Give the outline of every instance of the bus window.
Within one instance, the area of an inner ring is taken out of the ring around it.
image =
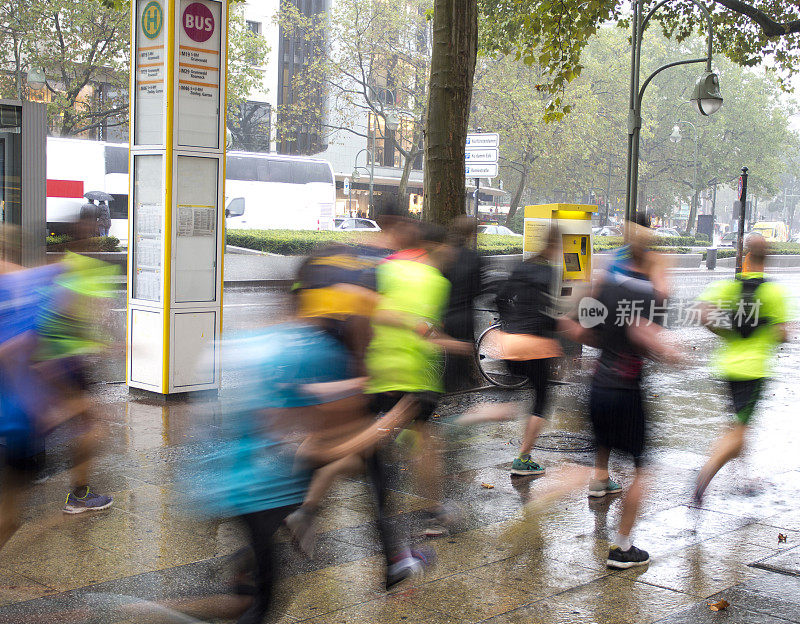
[[[111,219],[121,219],[125,220],[128,219],[128,194],[112,194],[113,199],[109,204]]]
[[[123,174],[128,174],[129,155],[127,146],[123,146],[105,145],[105,170],[106,174],[118,173]]]
[[[293,174],[293,169],[297,168],[298,165],[303,166],[299,163],[295,163],[291,161],[274,160],[270,162],[269,173],[269,181],[275,183],[291,184],[295,182]]]
[[[258,180],[256,161],[259,159],[236,156],[228,156],[226,174],[227,179],[245,181],[254,181]]]

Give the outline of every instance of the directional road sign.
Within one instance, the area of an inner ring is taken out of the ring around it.
[[[343,183],[343,190],[344,194],[349,194],[350,190],[350,178],[344,178]]]
[[[466,149],[477,148],[487,148],[491,147],[495,148],[499,147],[499,133],[474,133],[467,135],[466,144]]]
[[[498,148],[470,148],[468,147],[465,153],[465,160],[467,165],[480,164],[495,164],[498,160]]]
[[[497,163],[489,163],[487,164],[466,164],[465,169],[465,176],[468,178],[492,178],[498,176],[498,167]]]

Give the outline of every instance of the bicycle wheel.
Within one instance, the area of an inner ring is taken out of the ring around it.
[[[507,388],[519,388],[525,385],[528,381],[526,377],[514,374],[509,370],[506,361],[492,357],[492,350],[487,348],[485,344],[487,335],[491,332],[500,328],[500,324],[498,323],[489,327],[481,334],[476,342],[475,357],[477,367],[480,371],[483,377],[490,383],[497,386]]]

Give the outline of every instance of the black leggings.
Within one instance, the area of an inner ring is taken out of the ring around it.
[[[553,358],[543,358],[523,361],[508,361],[509,368],[512,374],[527,377],[534,391],[534,398],[531,411],[532,414],[542,418],[546,418],[549,399],[549,381],[552,365]]]
[[[273,598],[275,570],[273,537],[275,533],[289,514],[300,506],[291,505],[247,514],[239,517],[248,530],[250,542],[255,558],[255,573],[256,589],[253,605],[238,619],[237,624],[261,624],[269,610]]]

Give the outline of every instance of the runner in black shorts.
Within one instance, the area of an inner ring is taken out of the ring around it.
[[[702,320],[710,330],[722,337],[722,342],[714,357],[713,366],[716,376],[726,381],[730,390],[735,420],[728,432],[717,443],[712,454],[698,475],[694,493],[694,503],[701,504],[706,489],[715,475],[727,462],[741,454],[747,432],[757,404],[763,392],[769,373],[769,365],[778,344],[787,340],[788,297],[782,286],[764,278],[764,270],[768,246],[764,238],[757,234],[750,234],[745,241],[748,250],[746,261],[747,271],[737,275],[736,279],[715,282],[700,296]],[[728,322],[724,324],[719,323],[719,318],[727,318]]]
[[[628,223],[632,252],[630,261],[624,272],[609,272],[594,293],[595,301],[581,302],[578,318],[599,318],[581,315],[581,310],[588,306],[604,307],[607,313],[602,322],[592,328],[589,322],[582,326],[574,321],[564,320],[562,325],[571,336],[601,349],[592,383],[590,399],[590,417],[597,446],[594,476],[589,491],[590,496],[598,497],[622,491],[621,487],[610,479],[608,473],[608,460],[611,449],[631,456],[635,465],[635,476],[625,495],[620,523],[606,562],[609,567],[626,568],[649,563],[648,553],[632,545],[630,536],[643,494],[643,462],[646,445],[646,414],[642,397],[641,381],[644,356],[677,360],[677,354],[663,341],[663,329],[648,317],[658,296],[646,272],[645,254],[649,243],[649,233],[644,217],[639,217],[636,223]]]

